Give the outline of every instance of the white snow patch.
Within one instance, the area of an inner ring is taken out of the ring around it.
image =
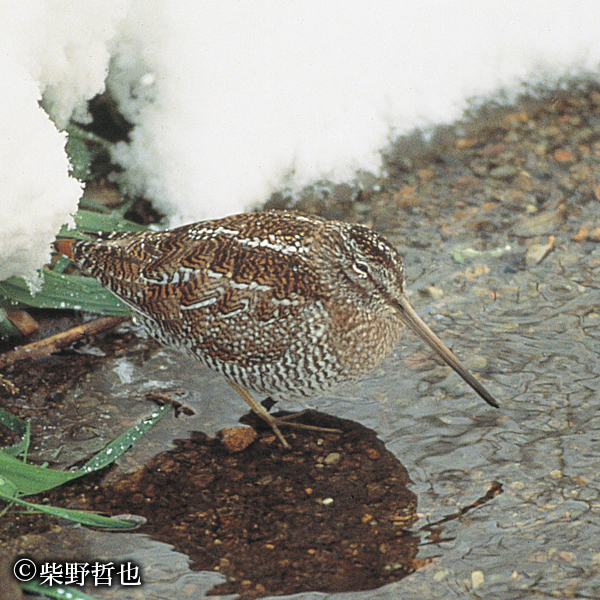
[[[5,59],[0,59],[0,81],[9,81],[11,85],[3,86],[0,101],[0,281],[16,274],[32,277],[36,270],[50,259],[50,245],[62,224],[70,220],[70,213],[75,210],[81,191],[80,183],[68,176],[69,165],[64,150],[66,136],[58,131],[47,115],[38,105],[39,91],[34,81],[23,68]]]
[[[0,279],[16,274],[29,274],[47,260],[51,238],[76,208],[81,189],[69,178],[61,130],[73,115],[85,120],[85,102],[108,86],[134,127],[130,143],[119,144],[113,157],[125,167],[125,178],[132,190],[142,192],[171,217],[172,224],[238,212],[263,201],[284,182],[300,186],[320,177],[345,182],[359,169],[377,172],[381,165],[380,152],[394,135],[454,120],[462,114],[469,98],[516,92],[521,84],[558,83],[562,77],[587,73],[598,80],[600,59],[600,3],[528,0],[512,3],[501,0],[458,0],[454,2],[378,0],[368,3],[306,0],[301,2],[223,0],[219,3],[147,0],[4,0],[0,5],[0,80],[3,84],[0,104]],[[38,104],[39,95],[54,124],[50,122]]]

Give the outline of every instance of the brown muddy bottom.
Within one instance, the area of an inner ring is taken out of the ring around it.
[[[240,452],[232,453],[220,440],[195,431],[189,439],[175,441],[175,449],[158,454],[144,467],[111,484],[75,483],[48,495],[52,504],[100,511],[113,515],[131,512],[148,520],[138,531],[173,546],[191,558],[193,570],[219,571],[228,581],[213,588],[208,594],[238,594],[247,598],[312,591],[337,592],[373,589],[401,579],[413,571],[419,538],[408,530],[416,520],[416,495],[406,488],[410,481],[406,470],[371,431],[353,422],[310,411],[297,420],[307,424],[339,429],[342,434],[327,434],[288,429],[284,435],[293,448],[285,451],[270,430],[262,432],[257,440]]]

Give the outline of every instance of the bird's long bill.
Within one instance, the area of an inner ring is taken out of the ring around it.
[[[467,369],[459,360],[443,343],[437,336],[418,315],[410,305],[405,296],[402,296],[398,301],[398,308],[401,319],[413,332],[425,342],[457,373],[489,404],[494,407],[499,407],[498,403],[493,397],[484,387]]]

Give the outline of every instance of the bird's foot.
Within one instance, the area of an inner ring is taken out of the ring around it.
[[[302,413],[280,417],[275,417],[266,412],[264,413],[257,413],[263,420],[269,424],[275,434],[286,449],[290,449],[290,446],[284,437],[279,428],[284,426],[291,427],[324,433],[344,433],[337,429],[314,426],[301,423],[296,423],[291,420],[301,415]]]
[[[306,411],[297,414],[280,417],[274,417],[259,403],[255,400],[247,389],[236,383],[228,380],[228,382],[248,404],[257,415],[269,424],[275,434],[282,444],[284,448],[289,449],[291,448],[289,444],[285,439],[279,428],[281,426],[288,426],[293,427],[326,433],[343,433],[336,429],[332,429],[302,424],[293,422],[290,420],[301,415]]]
[[[292,420],[300,417],[310,411],[305,410],[298,413],[277,417],[273,417],[279,426],[286,426],[326,433],[344,433],[338,429],[316,426],[293,422]]]

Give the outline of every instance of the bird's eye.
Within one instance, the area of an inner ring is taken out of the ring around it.
[[[368,276],[369,272],[367,265],[365,263],[357,262],[353,262],[352,265],[353,270],[357,273],[359,277],[364,278]]]

